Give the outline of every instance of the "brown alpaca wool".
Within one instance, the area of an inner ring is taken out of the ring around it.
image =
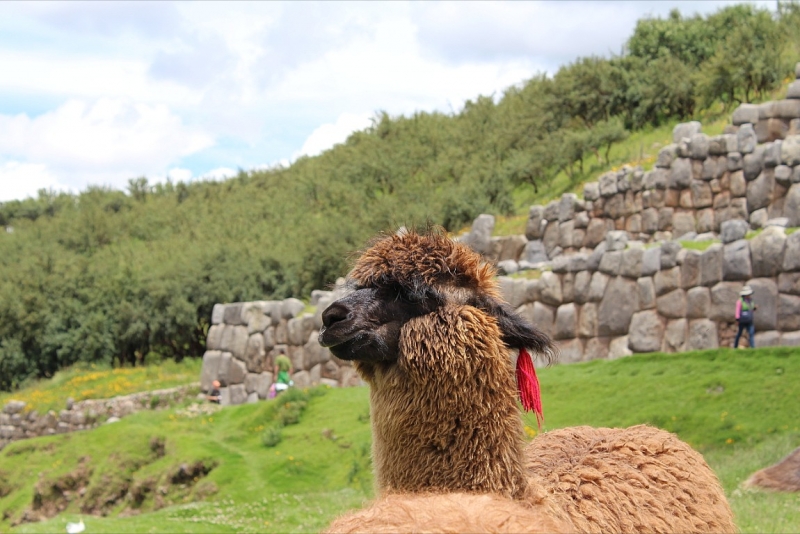
[[[334,521],[325,532],[329,534],[371,533],[376,534],[394,534],[402,532],[455,534],[464,533],[529,533],[540,534],[570,532],[571,528],[568,522],[557,517],[545,505],[533,506],[494,495],[479,495],[463,493],[442,494],[390,494],[374,503],[371,507],[342,517]]]
[[[671,433],[645,425],[623,429],[595,428],[584,426],[567,428],[544,433],[532,441],[526,450],[526,469],[536,483],[548,490],[554,503],[568,514],[577,532],[736,532],[733,516],[717,478],[701,455]]]
[[[793,451],[785,458],[776,464],[756,472],[744,483],[748,487],[758,487],[776,491],[795,492],[800,491],[800,447]]]
[[[336,532],[736,532],[733,517],[717,478],[699,454],[670,433],[644,426],[621,429],[573,428],[544,433],[526,448],[517,397],[518,389],[511,354],[527,348],[547,361],[553,357],[551,341],[501,301],[493,269],[476,253],[439,233],[419,234],[413,232],[380,237],[361,255],[347,279],[352,292],[325,309],[319,342],[340,359],[351,360],[370,388],[373,454],[378,500],[370,507],[342,517],[330,526]]]

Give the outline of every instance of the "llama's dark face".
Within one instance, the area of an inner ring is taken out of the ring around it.
[[[524,347],[549,355],[550,342],[548,337],[530,325],[506,304],[491,297],[475,294],[469,291],[448,291],[440,292],[430,287],[421,294],[396,285],[387,287],[356,288],[347,296],[331,304],[322,314],[323,326],[319,335],[319,344],[329,348],[336,357],[345,360],[356,360],[368,362],[392,362],[398,359],[400,336],[403,328],[410,320],[433,313],[441,307],[447,305],[467,305],[478,309],[494,318],[500,330],[502,342],[510,348],[519,349]]]
[[[420,299],[412,297],[400,287],[357,288],[347,296],[331,304],[322,314],[323,326],[319,335],[319,341],[322,346],[328,347],[335,356],[343,360],[378,361],[391,362],[397,359],[400,334],[402,327],[411,319],[430,313],[442,303],[434,299]]]

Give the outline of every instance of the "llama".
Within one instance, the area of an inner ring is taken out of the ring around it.
[[[647,427],[636,427],[635,437],[630,430],[574,429],[572,439],[538,437],[526,452],[510,349],[520,350],[520,358],[527,358],[526,349],[531,349],[547,363],[554,358],[550,339],[520,317],[500,297],[493,268],[467,247],[450,240],[440,232],[407,232],[378,238],[360,257],[348,276],[349,294],[325,309],[319,339],[336,357],[350,361],[370,387],[374,471],[379,498],[374,508],[352,515],[356,524],[377,509],[386,509],[385,498],[404,499],[415,502],[433,502],[430,494],[460,493],[493,495],[554,513],[554,522],[568,516],[566,531],[630,530],[632,524],[649,531],[735,531],[732,516],[717,479],[699,455],[668,433]],[[601,479],[604,490],[615,479],[620,488],[615,497],[642,493],[634,488],[647,488],[648,498],[624,507],[614,502],[588,509],[580,500],[590,500]],[[604,479],[589,465],[570,472],[573,458],[591,451],[610,466],[627,465],[631,479],[622,480],[607,472]],[[674,484],[698,503],[709,502],[712,506],[687,506],[686,500],[674,500]],[[670,519],[668,529],[649,519],[651,506],[660,505],[659,514]],[[688,471],[683,459],[692,457],[692,471]],[[663,455],[678,454],[673,462],[664,460]],[[545,451],[536,442],[549,443]],[[637,474],[637,466],[649,466]]]

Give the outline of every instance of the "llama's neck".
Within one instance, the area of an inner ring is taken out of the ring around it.
[[[518,499],[527,491],[522,452],[524,444],[521,419],[516,402],[516,387],[513,369],[507,350],[493,330],[494,324],[473,324],[475,319],[461,310],[452,311],[457,317],[438,317],[439,321],[431,320],[431,315],[407,329],[401,339],[401,360],[390,365],[360,363],[357,368],[370,385],[371,414],[373,434],[373,462],[379,492],[466,491],[480,493],[497,493]],[[464,337],[465,319],[470,319],[465,327],[481,328]]]

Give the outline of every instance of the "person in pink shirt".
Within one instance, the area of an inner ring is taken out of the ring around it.
[[[740,292],[740,299],[737,300],[735,313],[735,317],[738,323],[738,330],[734,342],[734,348],[738,348],[739,341],[743,331],[746,328],[748,332],[749,348],[755,348],[755,343],[754,312],[757,308],[752,298],[753,290],[750,286],[745,285]]]

